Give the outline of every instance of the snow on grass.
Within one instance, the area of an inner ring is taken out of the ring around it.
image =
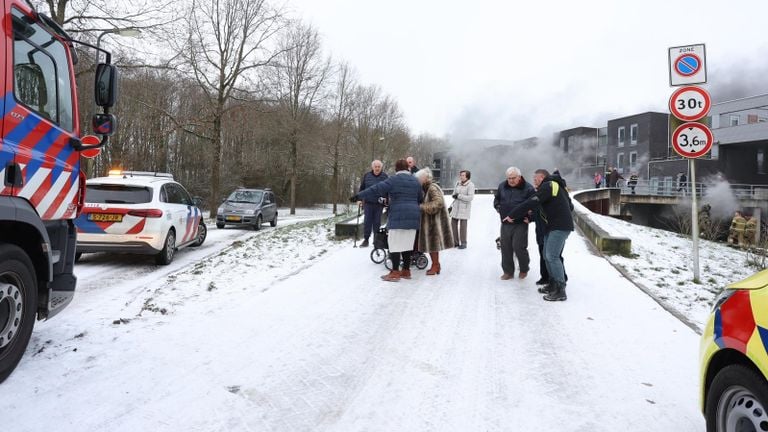
[[[201,301],[206,302],[212,297],[224,298],[231,302],[238,295],[247,295],[268,290],[274,282],[283,280],[307,268],[332,249],[340,246],[344,243],[334,239],[334,226],[337,221],[350,215],[343,215],[289,226],[274,230],[264,227],[265,231],[233,242],[217,254],[201,261],[183,271],[168,276],[148,297],[144,298],[139,316],[148,311],[163,314],[172,314],[178,307],[191,299],[199,297]]]
[[[590,213],[589,218],[610,234],[614,236],[631,238],[632,244],[632,257],[615,255],[605,256],[610,262],[623,268],[635,282],[642,286],[661,302],[684,316],[701,331],[711,311],[711,306],[716,296],[729,284],[750,276],[760,269],[749,265],[747,253],[743,250],[731,247],[724,244],[701,239],[699,245],[700,281],[694,282],[693,275],[692,240],[688,237],[667,231],[638,225],[611,217]]]

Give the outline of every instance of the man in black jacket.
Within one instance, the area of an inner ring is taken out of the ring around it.
[[[520,267],[519,279],[525,279],[529,270],[530,258],[527,250],[528,244],[528,224],[521,218],[513,221],[510,215],[513,209],[524,202],[535,194],[535,190],[531,184],[525,181],[518,168],[510,167],[506,172],[507,179],[498,186],[494,200],[494,207],[500,215],[501,223],[501,234],[500,239],[503,271],[502,280],[508,280],[513,278],[515,269],[514,256],[517,256]]]
[[[535,195],[513,209],[509,216],[513,221],[522,220],[527,217],[529,211],[538,209],[541,213],[539,217],[544,223],[545,228],[544,249],[545,260],[549,274],[550,284],[541,291],[547,292],[543,300],[552,301],[565,301],[567,298],[565,290],[565,270],[560,258],[567,238],[574,228],[571,212],[573,207],[568,193],[561,178],[550,176],[548,171],[540,169],[535,172],[534,182],[537,186],[537,191]]]
[[[380,228],[383,209],[383,205],[379,202],[378,197],[367,199],[358,203],[359,205],[363,206],[364,212],[364,240],[359,247],[369,247],[369,238],[372,232],[377,232]],[[372,170],[364,175],[362,179],[359,191],[367,189],[374,185],[387,179],[388,175],[383,172],[383,166],[382,162],[378,160],[374,160],[371,165]]]

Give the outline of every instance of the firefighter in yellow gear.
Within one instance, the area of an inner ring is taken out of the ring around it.
[[[729,237],[729,243],[741,246],[744,246],[744,237],[746,229],[746,219],[742,215],[740,211],[736,211],[733,218],[730,226]]]
[[[746,221],[745,226],[745,230],[744,239],[747,246],[754,246],[756,242],[757,226],[757,221],[754,216],[750,216]]]

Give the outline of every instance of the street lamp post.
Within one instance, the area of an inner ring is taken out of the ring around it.
[[[372,144],[372,157],[371,159],[372,161],[376,159],[375,156],[375,141],[373,141]],[[382,143],[382,148],[386,137],[382,136],[378,138],[378,141]]]

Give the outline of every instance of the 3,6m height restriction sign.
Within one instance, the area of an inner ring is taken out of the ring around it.
[[[706,126],[700,123],[684,123],[673,132],[672,139],[672,145],[674,150],[681,156],[688,158],[697,158],[702,156],[709,152],[713,144],[714,137],[710,129]]]

